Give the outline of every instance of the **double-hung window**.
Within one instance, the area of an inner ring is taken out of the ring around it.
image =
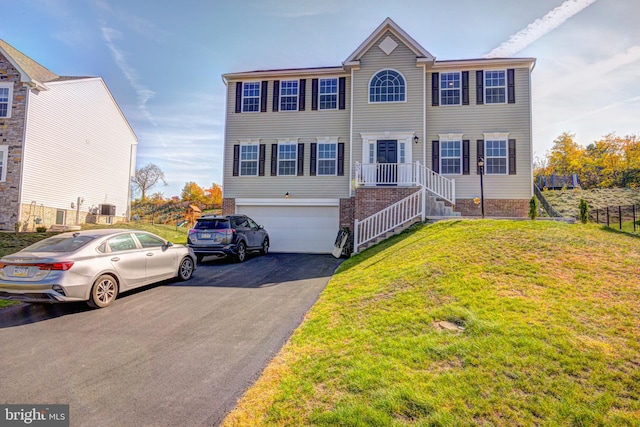
[[[293,80],[289,81],[280,81],[280,111],[298,111],[298,99],[299,91],[298,86],[299,84],[298,80]]]
[[[461,72],[453,72],[451,73],[440,73],[440,105],[461,105]]]
[[[333,110],[337,109],[338,93],[338,78],[329,78],[327,79],[319,79],[319,110]]]
[[[507,139],[487,139],[485,142],[485,174],[508,174],[508,156]]]
[[[242,107],[242,112],[260,112],[261,83],[260,82],[243,82]]]
[[[330,142],[328,143],[318,143],[317,148],[317,175],[336,175],[337,171],[337,142]]]
[[[13,87],[13,83],[0,83],[0,118],[10,118],[11,116],[12,95]]]
[[[247,145],[243,144],[240,147],[240,176],[258,176],[258,154],[259,146],[256,144]]]
[[[489,70],[484,72],[484,78],[485,104],[506,103],[506,70]]]
[[[406,99],[406,87],[404,78],[399,72],[389,69],[381,71],[374,75],[369,84],[369,102],[372,103],[395,102],[404,102]]]
[[[8,156],[8,146],[6,145],[2,145],[4,146],[0,146],[0,182],[2,182],[6,181],[7,170]]]
[[[297,143],[278,143],[278,176],[295,176],[297,173],[297,150],[298,146]]]
[[[440,142],[440,174],[461,174],[462,170],[462,140],[445,140]]]

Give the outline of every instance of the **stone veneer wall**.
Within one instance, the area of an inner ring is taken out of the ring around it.
[[[235,213],[235,198],[224,198],[222,204],[222,215],[230,215]]]
[[[485,217],[527,217],[529,210],[529,199],[485,199],[484,203],[485,209]],[[455,210],[460,212],[464,216],[481,216],[481,208],[480,204],[475,204],[473,199],[456,199]]]
[[[14,230],[14,225],[17,221],[20,208],[20,201],[21,165],[23,152],[24,132],[26,113],[27,88],[20,83],[20,74],[4,56],[0,55],[0,82],[13,82],[13,100],[11,108],[11,118],[0,118],[0,145],[8,145],[8,158],[6,162],[6,181],[0,183],[0,229],[9,230]]]
[[[43,226],[48,228],[52,225],[56,224],[57,211],[61,209],[42,206],[21,204],[21,231],[35,231],[37,227]],[[79,220],[80,224],[113,224],[127,221],[126,217],[122,216],[117,216],[97,215],[81,211],[79,215]],[[77,211],[74,209],[65,209],[65,223],[62,225],[76,225],[76,219]]]

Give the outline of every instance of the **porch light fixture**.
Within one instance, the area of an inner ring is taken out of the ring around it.
[[[483,220],[485,218],[484,201],[483,183],[484,167],[485,163],[484,161],[484,157],[480,157],[479,156],[477,165],[478,165],[480,177],[481,202],[481,212]]]
[[[286,192],[285,194],[285,198],[288,199],[290,197],[289,192]]]
[[[416,134],[413,138],[414,143],[417,144],[419,142],[419,138]]]

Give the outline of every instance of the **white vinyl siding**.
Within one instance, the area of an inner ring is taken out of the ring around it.
[[[243,82],[242,101],[242,112],[259,112],[260,110],[261,82]]]
[[[0,83],[0,118],[10,118],[13,99],[13,83]]]
[[[83,211],[105,204],[115,205],[117,216],[127,213],[131,171],[136,167],[136,137],[101,78],[91,78],[47,83],[49,89],[29,96],[27,119],[28,124],[24,147],[23,181],[22,200],[26,203],[32,203],[60,209],[69,209],[71,202],[76,202],[78,197],[84,198]]]
[[[5,182],[6,180],[7,171],[8,157],[8,145],[0,145],[0,182]]]
[[[240,146],[240,176],[258,176],[258,145],[250,145],[244,144]]]

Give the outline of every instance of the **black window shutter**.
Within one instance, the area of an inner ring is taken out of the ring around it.
[[[238,176],[239,174],[239,158],[240,146],[238,145],[234,145],[233,150],[233,176]]]
[[[462,104],[465,105],[469,105],[469,73],[468,71],[464,71],[461,73],[462,77]]]
[[[278,148],[278,144],[272,144],[271,161],[271,175],[276,177],[277,173],[277,168]]]
[[[265,159],[266,145],[264,144],[260,144],[259,147],[259,166],[258,168],[259,176],[264,176],[265,174]]]
[[[316,176],[317,147],[317,143],[311,143],[310,146],[310,176]]]
[[[306,79],[300,79],[299,82],[299,100],[298,111],[305,111],[306,101]]]
[[[297,175],[299,176],[303,176],[304,174],[304,143],[298,143],[297,150]]]
[[[272,111],[275,112],[279,111],[279,81],[275,79],[274,83],[273,92],[273,96]]]
[[[486,164],[486,159],[484,159],[484,140],[480,139],[481,140],[477,140],[477,161],[479,161],[481,157],[485,160],[485,166]],[[480,170],[479,165],[478,167],[476,162],[477,170],[477,174],[480,174]]]
[[[508,161],[509,169],[508,174],[512,175],[516,174],[516,140],[514,139],[509,139],[508,142]]]
[[[478,70],[477,72],[476,70],[476,104],[484,104],[484,87],[483,85],[484,81],[483,72],[482,70]]]
[[[318,79],[312,79],[312,110],[318,110],[318,94],[319,86]]]
[[[338,143],[338,150],[337,157],[338,155],[337,162],[338,160],[337,169],[337,175],[340,176],[344,176],[344,152],[345,144],[343,143]]]
[[[235,113],[241,113],[242,111],[242,96],[243,86],[242,88],[243,83],[241,82],[237,82],[236,85],[236,90],[235,109]]]
[[[439,142],[438,140],[434,140],[433,142],[432,140],[432,170],[437,173],[439,173]]]
[[[266,112],[267,110],[267,99],[268,81],[262,81],[261,88],[261,94],[260,98],[261,108],[261,112]]]
[[[469,140],[463,140],[462,143],[462,150],[463,154],[462,159],[462,171],[463,175],[469,175],[470,173],[470,165]]]
[[[508,99],[508,103],[515,103],[515,78],[514,69],[507,69],[507,77]]]
[[[435,72],[436,73],[432,73],[432,106],[438,106],[439,104],[439,73]]]
[[[343,111],[346,107],[346,79],[345,77],[341,77],[339,78],[338,87],[338,96],[339,100],[338,101],[338,108]]]

